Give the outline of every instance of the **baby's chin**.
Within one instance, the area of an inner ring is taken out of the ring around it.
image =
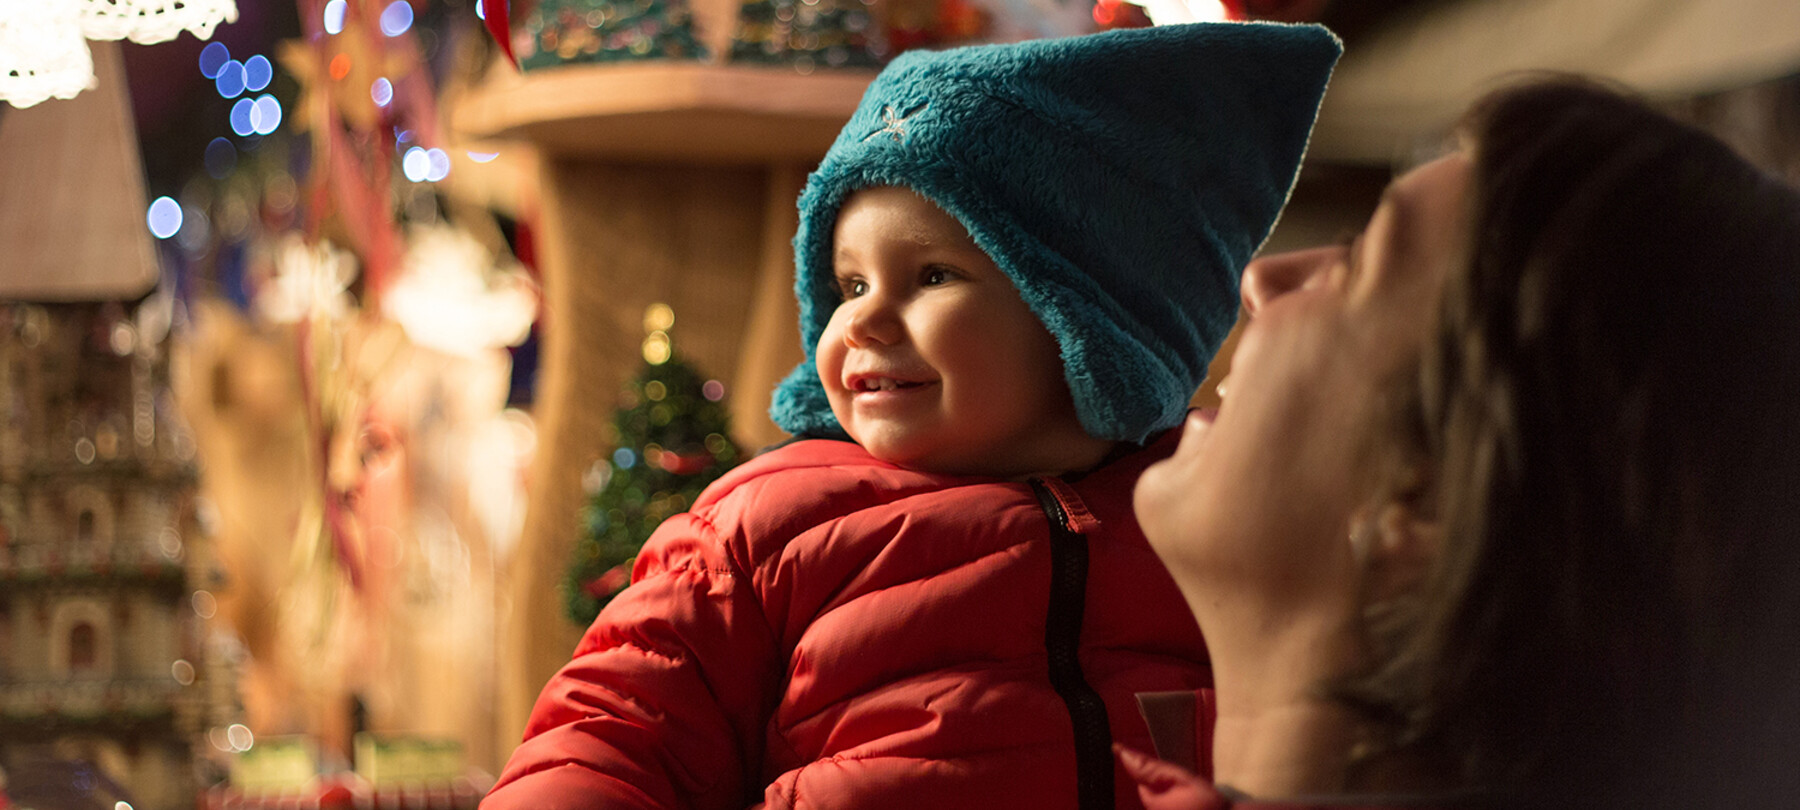
[[[910,470],[936,475],[1024,480],[1041,477],[1055,477],[1091,469],[1099,463],[1111,448],[1110,442],[1097,452],[1071,453],[1047,453],[1040,444],[1010,452],[1003,447],[978,454],[961,454],[953,452],[904,452],[900,449],[857,441],[876,459]]]

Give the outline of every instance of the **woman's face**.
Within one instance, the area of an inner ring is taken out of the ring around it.
[[[1351,556],[1348,538],[1351,514],[1373,496],[1371,429],[1386,406],[1381,401],[1386,383],[1415,359],[1437,311],[1445,275],[1464,240],[1461,211],[1469,172],[1469,159],[1456,153],[1416,169],[1391,184],[1364,231],[1348,244],[1267,256],[1250,263],[1244,274],[1241,299],[1249,320],[1233,357],[1217,414],[1191,415],[1175,455],[1147,469],[1136,488],[1135,505],[1146,533],[1207,628],[1205,611],[1233,594],[1251,594],[1299,608],[1317,598],[1343,599]]]

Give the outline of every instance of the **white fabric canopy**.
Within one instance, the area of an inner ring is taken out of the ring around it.
[[[1391,21],[1353,43],[1338,67],[1322,108],[1309,159],[1361,163],[1405,163],[1420,149],[1435,144],[1469,102],[1516,72],[1548,69],[1593,74],[1617,80],[1655,99],[1679,98],[1741,87],[1800,71],[1800,0],[1463,0]]]

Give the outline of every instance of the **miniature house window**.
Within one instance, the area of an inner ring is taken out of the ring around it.
[[[76,542],[83,544],[91,544],[94,538],[95,520],[95,513],[89,509],[83,509],[78,515],[76,529]]]
[[[97,654],[96,635],[94,627],[86,622],[79,622],[70,629],[68,640],[68,651],[69,669],[71,673],[87,672],[97,668]]]

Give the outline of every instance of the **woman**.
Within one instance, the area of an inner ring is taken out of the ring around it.
[[[1191,417],[1178,453],[1143,476],[1135,501],[1147,533],[1182,587],[1214,655],[1218,707],[1213,767],[1224,798],[1177,770],[1125,751],[1125,762],[1168,807],[1252,797],[1359,796],[1369,804],[1414,802],[1519,806],[1800,806],[1800,375],[1800,198],[1708,136],[1591,84],[1561,80],[1505,90],[1476,106],[1462,129],[1464,149],[1409,173],[1391,187],[1362,235],[1344,245],[1263,258],[1246,270],[1242,301],[1250,315],[1216,419]]]

